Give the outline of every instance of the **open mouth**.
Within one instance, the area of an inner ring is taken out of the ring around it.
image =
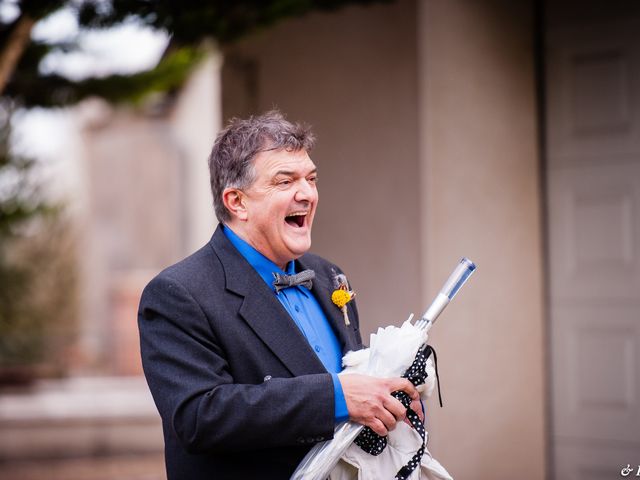
[[[286,223],[296,228],[302,228],[305,224],[305,220],[308,212],[295,212],[286,216],[285,219]]]

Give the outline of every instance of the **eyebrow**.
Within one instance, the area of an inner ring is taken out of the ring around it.
[[[279,175],[292,176],[296,175],[296,172],[292,171],[284,170],[279,170],[274,174],[274,178],[275,177]],[[317,167],[316,167],[307,174],[308,175],[317,173]]]

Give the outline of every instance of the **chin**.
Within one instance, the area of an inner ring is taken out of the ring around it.
[[[311,242],[310,240],[306,242],[294,242],[296,243],[292,245],[291,244],[289,249],[295,256],[295,258],[298,258],[308,252],[311,246]]]

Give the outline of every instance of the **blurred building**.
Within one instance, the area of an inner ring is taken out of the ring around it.
[[[640,3],[629,0],[537,2],[533,0],[401,0],[392,3],[314,14],[281,23],[223,49],[202,66],[175,102],[143,112],[117,109],[87,116],[84,143],[88,171],[84,347],[113,374],[139,374],[135,314],[140,289],[151,275],[206,242],[215,227],[208,190],[207,154],[223,119],[279,108],[291,119],[311,123],[320,140],[312,156],[320,171],[321,206],[316,217],[313,250],[339,263],[349,275],[358,294],[364,334],[423,312],[461,255],[476,261],[479,270],[434,328],[431,341],[437,349],[445,408],[429,405],[430,449],[455,477],[479,479],[593,479],[617,477],[622,467],[640,465],[640,86]]]
[[[163,267],[176,262],[209,240],[215,220],[208,180],[207,156],[220,125],[219,74],[220,54],[213,54],[200,65],[176,98],[158,100],[137,108],[113,108],[99,101],[84,103],[78,110],[78,122],[82,129],[80,153],[85,170],[85,207],[78,216],[84,232],[81,260],[84,281],[83,310],[83,348],[88,366],[98,365],[115,374],[142,374],[135,320],[141,289]]]

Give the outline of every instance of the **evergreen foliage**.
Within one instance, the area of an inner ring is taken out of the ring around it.
[[[56,50],[70,52],[79,47],[74,42],[48,43],[32,41],[24,45],[18,62],[10,74],[5,91],[0,85],[0,94],[8,96],[26,106],[61,106],[75,103],[91,95],[98,95],[112,102],[137,101],[146,94],[160,90],[169,91],[178,88],[187,77],[190,70],[201,57],[201,46],[206,38],[222,44],[231,42],[260,29],[270,26],[282,19],[303,15],[311,11],[331,11],[349,4],[367,5],[391,0],[184,0],[179,2],[166,0],[51,0],[15,0],[20,12],[19,16],[8,24],[0,24],[0,65],[12,47],[11,36],[22,20],[30,19],[36,22],[61,8],[70,8],[76,13],[79,26],[88,29],[107,29],[125,22],[135,22],[165,31],[172,37],[165,56],[156,67],[148,71],[131,75],[117,75],[73,81],[59,75],[41,73],[38,68],[42,59],[49,53]]]

